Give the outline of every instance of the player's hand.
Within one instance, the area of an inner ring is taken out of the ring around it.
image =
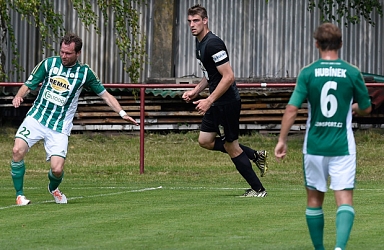
[[[274,151],[276,159],[279,161],[283,159],[285,157],[287,150],[287,144],[282,142],[278,142],[276,146]]]
[[[189,90],[189,91],[184,92],[182,96],[182,99],[188,103],[189,102],[195,98],[196,96],[196,95],[193,90]]]
[[[211,106],[212,104],[209,99],[201,99],[192,103],[197,105],[195,109],[197,110],[199,114],[204,115],[208,110]]]
[[[139,125],[136,121],[136,120],[131,117],[127,115],[126,115],[122,117],[123,119],[137,126],[138,125]]]
[[[358,104],[357,103],[353,103],[352,106],[352,115],[354,116],[358,116],[357,109],[358,111]]]
[[[16,108],[20,107],[20,105],[23,101],[23,98],[19,96],[15,96],[12,101],[13,106]]]

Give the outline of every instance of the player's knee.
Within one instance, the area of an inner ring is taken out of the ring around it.
[[[58,178],[61,177],[64,171],[64,169],[65,159],[63,157],[59,156],[51,156],[50,160],[51,166],[51,172],[54,176]]]
[[[51,169],[51,172],[54,177],[59,178],[63,175],[63,169]]]
[[[28,150],[27,151],[24,147],[20,147],[16,145],[13,148],[12,152],[13,156],[13,160],[16,162],[17,162],[21,161],[24,157]]]
[[[213,148],[213,144],[214,143],[203,140],[199,140],[198,143],[199,141],[199,146],[206,149],[211,149]]]
[[[204,141],[200,141],[200,139],[198,142],[200,147],[205,148],[205,146]]]

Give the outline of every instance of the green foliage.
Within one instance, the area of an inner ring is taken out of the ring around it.
[[[8,13],[7,4],[4,0],[0,0],[0,34],[6,34],[10,25],[10,18]],[[7,74],[5,74],[5,70],[2,66],[6,64],[5,63],[6,58],[4,49],[5,49],[7,41],[6,38],[8,38],[4,35],[0,37],[0,81],[5,81],[3,80],[7,79]],[[9,32],[9,37],[12,39],[14,36],[13,29],[12,32]],[[15,57],[19,57],[16,51],[15,56]],[[13,49],[14,45],[12,42],[12,47]]]
[[[15,1],[9,1],[10,8],[17,11],[21,16],[23,20],[24,18],[29,24],[33,24],[39,29],[39,33],[41,37],[42,47],[50,49],[53,47],[51,43],[47,43],[47,38],[51,38],[60,37],[64,32],[62,15],[59,13],[55,13],[53,9],[53,5],[52,1],[48,0],[31,0],[27,1],[21,0]]]
[[[132,82],[138,82],[143,63],[144,63],[145,49],[145,38],[140,39],[139,22],[139,14],[133,6],[134,3],[141,1],[123,0],[124,1],[116,0],[98,0],[98,3],[106,19],[108,17],[107,13],[107,9],[111,9],[114,14],[114,22],[117,38],[116,43],[119,48],[119,54],[124,64],[124,69],[129,75]],[[128,26],[130,29],[126,30]]]
[[[138,4],[146,2],[143,0],[97,0],[97,7],[101,10],[106,21],[105,25],[113,16],[115,32],[117,37],[116,42],[119,49],[120,57],[124,65],[124,69],[129,75],[132,82],[138,82],[143,65],[145,56],[145,37],[140,39],[139,12],[132,6],[136,3]],[[24,70],[18,61],[20,57],[16,47],[16,40],[10,18],[9,11],[13,10],[17,12],[30,24],[34,24],[39,31],[41,37],[42,47],[41,53],[45,48],[52,49],[52,45],[49,41],[53,41],[61,37],[65,32],[65,25],[62,17],[62,13],[55,13],[52,0],[31,0],[27,1],[21,0],[0,0],[0,15],[1,27],[4,34],[8,33],[14,56],[12,63],[15,67],[12,71],[7,73],[15,74],[19,77]],[[96,7],[86,0],[71,0],[73,7],[77,12],[79,17],[87,29],[92,27],[100,35],[100,29],[97,25],[99,17],[92,8]],[[5,43],[6,35],[1,35],[2,42],[0,47],[1,65],[4,65],[5,57],[3,50],[6,45]],[[7,74],[0,65],[0,81],[6,80]]]
[[[375,22],[370,17],[371,13],[376,10],[382,18],[383,14],[383,7],[379,0],[351,0],[347,1],[343,0],[309,0],[309,5],[308,10],[312,11],[317,7],[320,11],[320,17],[322,22],[328,22],[335,19],[339,24],[344,16],[345,20],[344,25],[348,26],[349,23],[354,24],[360,23],[362,17],[367,21],[367,22],[373,26],[375,26]]]
[[[40,32],[42,44],[43,47],[52,48],[52,44],[47,44],[47,38],[58,36],[62,33],[62,19],[61,15],[54,12],[52,3],[48,0],[31,0],[27,1],[19,0],[10,1],[10,0],[0,1],[1,8],[0,13],[1,24],[3,32],[1,36],[2,42],[0,50],[2,58],[2,66],[5,62],[5,55],[3,52],[5,45],[6,33],[8,33],[12,51],[14,55],[12,62],[14,69],[10,70],[9,74],[14,74],[19,76],[24,70],[18,61],[20,57],[16,47],[16,40],[9,13],[10,9],[15,10],[20,14],[22,19],[24,19],[30,24],[34,23]],[[0,67],[0,80],[4,80],[8,78],[8,74]]]
[[[134,3],[146,2],[142,0],[98,0],[97,4],[103,14],[106,26],[111,17],[108,13],[113,13],[114,25],[116,38],[116,44],[119,49],[119,54],[124,66],[124,70],[128,73],[132,82],[138,82],[144,61],[145,54],[145,37],[140,38],[139,12],[133,7]],[[97,25],[98,17],[92,9],[92,5],[88,1],[82,0],[72,0],[73,5],[83,23],[88,27],[93,26],[97,33],[100,33],[100,29]]]

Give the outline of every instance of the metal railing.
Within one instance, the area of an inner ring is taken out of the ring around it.
[[[148,84],[144,83],[139,83],[135,84],[131,83],[115,83],[117,84],[111,83],[107,84],[103,84],[105,88],[140,88],[140,174],[144,174],[144,155],[145,151],[144,144],[144,134],[145,112],[145,90],[148,88],[162,88],[160,89],[169,88],[194,88],[197,84],[173,84],[151,83]],[[296,84],[294,83],[237,83],[237,88],[294,88]],[[12,83],[0,82],[0,86],[7,87],[19,87],[24,83]],[[366,83],[366,87],[384,87],[384,83]]]

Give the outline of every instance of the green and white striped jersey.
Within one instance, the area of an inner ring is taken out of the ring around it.
[[[103,94],[106,90],[98,78],[88,65],[82,64],[78,62],[72,67],[67,67],[63,66],[60,56],[53,56],[42,61],[34,68],[25,84],[29,89],[34,90],[42,83],[37,97],[27,115],[32,117],[45,126],[55,131],[69,135],[73,126],[72,122],[78,105],[78,100],[82,90],[84,87],[92,89],[99,96]]]
[[[307,154],[327,156],[338,156],[356,154],[356,147],[352,127],[352,103],[357,102],[360,109],[366,109],[371,105],[370,98],[361,73],[358,68],[341,59],[335,60],[323,60],[321,59],[303,68],[299,74],[295,89],[290,99],[289,104],[300,108],[302,103],[307,99],[308,103],[308,117],[306,125],[306,133],[303,148],[303,153]]]

